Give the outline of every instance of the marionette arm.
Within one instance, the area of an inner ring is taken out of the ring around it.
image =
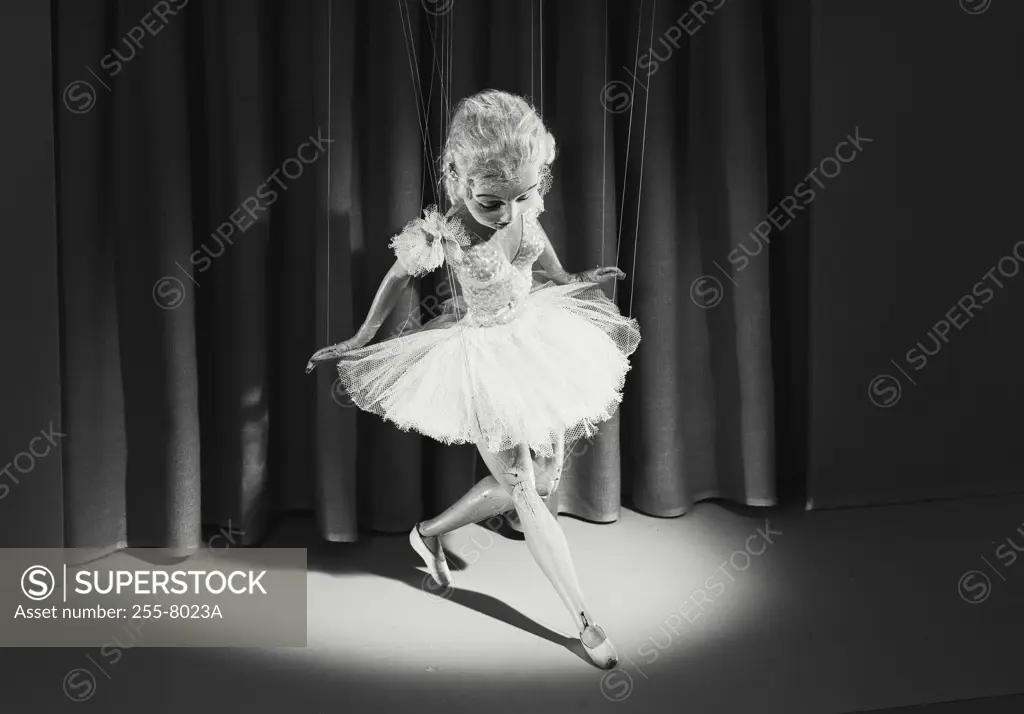
[[[424,218],[418,218],[407,224],[403,230],[392,238],[389,244],[396,256],[396,260],[379,287],[364,322],[353,337],[348,340],[319,350],[310,359],[305,368],[308,375],[320,362],[339,358],[348,351],[364,346],[371,341],[395,306],[400,296],[412,278],[431,272],[444,263],[444,252],[442,238],[450,229],[433,206],[426,210]]]
[[[372,340],[394,308],[400,296],[409,284],[412,276],[397,259],[380,284],[363,323],[352,338],[317,351],[310,359],[306,367],[306,374],[310,373],[320,362],[339,358],[348,351],[364,346]]]

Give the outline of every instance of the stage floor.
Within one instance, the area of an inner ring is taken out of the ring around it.
[[[308,647],[304,650],[131,650],[97,679],[96,693],[88,702],[72,703],[62,695],[63,674],[84,662],[81,650],[4,650],[2,712],[284,713],[291,714],[387,712],[640,712],[824,714],[881,710],[954,700],[974,700],[902,710],[910,714],[981,714],[1024,710],[1024,684],[1024,558],[1012,563],[1003,545],[1009,538],[1024,547],[1024,498],[988,498],[845,510],[812,512],[743,508],[705,501],[684,517],[658,520],[627,510],[615,524],[599,525],[561,516],[588,603],[620,650],[621,667],[605,674],[586,661],[568,615],[521,540],[474,525],[449,536],[446,546],[467,564],[454,573],[457,589],[447,594],[430,587],[405,535],[367,537],[356,544],[319,543],[309,550]],[[311,518],[288,521],[265,545],[307,545],[316,540]]]

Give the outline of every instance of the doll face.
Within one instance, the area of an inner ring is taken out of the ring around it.
[[[532,166],[521,172],[520,180],[513,185],[504,185],[484,180],[471,181],[464,200],[468,211],[477,222],[493,229],[500,230],[513,223],[526,211],[536,206],[539,201],[540,165]]]

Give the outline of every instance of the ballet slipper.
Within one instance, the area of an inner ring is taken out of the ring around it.
[[[440,586],[446,588],[453,587],[453,581],[443,549],[440,538],[437,539],[438,543],[437,553],[433,552],[427,544],[418,529],[418,522],[410,533],[409,538],[411,546],[422,559],[432,579]]]
[[[602,669],[613,669],[618,663],[617,653],[610,640],[600,626],[588,623],[585,615],[581,613],[585,627],[580,634],[580,640],[586,652],[595,665]]]

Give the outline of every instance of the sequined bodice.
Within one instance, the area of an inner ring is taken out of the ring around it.
[[[488,241],[470,244],[461,225],[454,222],[457,234],[454,241],[446,241],[446,258],[453,269],[464,294],[468,308],[467,319],[480,326],[504,324],[514,319],[524,304],[532,286],[532,266],[545,247],[543,237],[536,223],[536,215],[532,212],[523,216],[522,238],[518,251],[511,260],[496,242],[497,234]]]

